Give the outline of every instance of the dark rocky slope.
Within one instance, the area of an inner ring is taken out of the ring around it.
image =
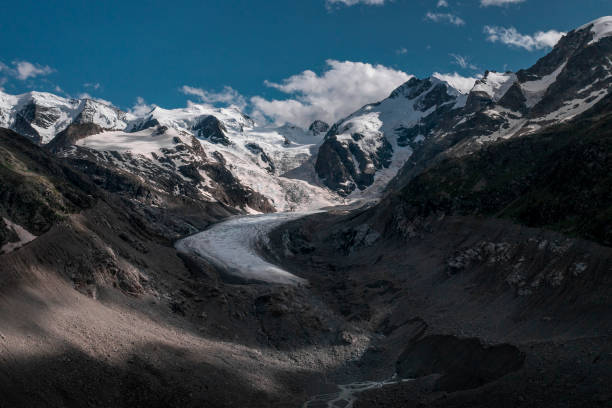
[[[414,178],[402,189],[388,198],[393,204],[400,217],[414,218],[445,214],[477,215],[506,217],[528,226],[549,228],[596,241],[608,246],[612,244],[612,142],[612,100],[608,98],[593,111],[569,124],[552,127],[539,134],[492,145],[467,157],[447,159],[431,167]]]
[[[71,167],[59,162],[28,140],[9,130],[0,129],[0,206],[0,215],[22,226],[35,235],[40,235],[46,232],[56,223],[71,214],[93,206],[95,202],[95,186],[85,177]],[[0,246],[6,242],[0,241]]]
[[[388,378],[395,372],[408,377],[422,377],[417,381],[369,391],[362,395],[355,406],[484,407],[495,405],[518,407],[608,406],[612,401],[608,385],[612,379],[612,342],[612,251],[611,247],[612,163],[611,159],[612,109],[609,98],[592,111],[570,122],[523,138],[497,142],[473,154],[444,160],[434,163],[376,205],[356,211],[345,211],[311,216],[280,228],[274,234],[271,256],[309,280],[324,296],[325,301],[346,319],[379,335],[356,363],[345,372],[331,372],[327,377],[335,383]]]

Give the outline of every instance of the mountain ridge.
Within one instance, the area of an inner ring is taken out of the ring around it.
[[[147,166],[171,166],[181,178],[180,167],[194,165],[196,169],[214,159],[216,166],[224,166],[240,184],[266,198],[274,210],[300,210],[358,199],[378,198],[430,164],[445,157],[469,154],[495,141],[533,134],[552,125],[565,122],[592,108],[606,96],[612,83],[612,17],[602,17],[566,34],[551,51],[528,69],[503,73],[487,70],[479,80],[436,74],[424,79],[412,78],[391,92],[387,99],[369,104],[331,125],[316,120],[307,130],[288,124],[280,127],[258,126],[253,119],[235,107],[219,108],[193,103],[184,108],[166,109],[156,106],[144,114],[136,115],[92,99],[67,99],[52,94],[36,92],[13,96],[0,93],[0,125],[11,128],[54,151],[70,152],[72,144],[100,151],[126,153],[148,158]],[[205,159],[196,155],[178,164],[163,151],[179,143],[208,153]],[[196,177],[204,190],[209,177],[203,172]],[[204,194],[203,199],[216,199],[214,195]],[[262,211],[246,206],[242,211]]]

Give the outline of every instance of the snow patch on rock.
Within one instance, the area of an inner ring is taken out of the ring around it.
[[[12,222],[6,218],[3,217],[4,222],[8,228],[12,230],[18,236],[18,241],[14,242],[10,242],[4,245],[0,249],[0,254],[8,253],[18,249],[37,238],[38,237],[34,235],[21,226]]]
[[[516,74],[512,73],[499,73],[491,71],[482,79],[477,81],[471,92],[482,92],[486,94],[495,102],[499,101],[517,80]]]
[[[566,66],[567,62],[562,64],[554,71],[550,74],[545,76],[538,80],[534,81],[525,82],[521,84],[521,89],[526,99],[526,103],[527,107],[531,108],[541,101],[549,87],[557,80],[557,78]]]

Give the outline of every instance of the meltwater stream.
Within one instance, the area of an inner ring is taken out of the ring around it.
[[[349,384],[337,386],[339,391],[332,393],[323,394],[315,396],[303,404],[302,408],[352,408],[354,403],[357,399],[357,394],[372,389],[381,388],[385,386],[411,381],[410,379],[399,379],[396,375],[390,379],[383,381],[371,381],[357,382]]]
[[[267,261],[260,256],[257,251],[258,246],[269,241],[268,235],[273,229],[286,222],[300,218],[316,212],[309,212],[305,213],[278,213],[235,217],[217,224],[197,234],[178,241],[175,246],[180,252],[197,254],[217,266],[222,268],[229,274],[244,280],[272,283],[294,285],[307,282],[303,279],[298,277]]]

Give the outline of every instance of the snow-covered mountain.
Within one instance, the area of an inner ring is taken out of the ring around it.
[[[184,183],[193,183],[193,192],[199,192],[200,199],[220,201],[247,211],[293,210],[329,205],[340,201],[336,194],[319,185],[314,176],[303,172],[298,176],[287,177],[286,174],[311,159],[323,137],[327,124],[317,121],[307,130],[287,125],[279,128],[269,127],[257,127],[252,119],[235,108],[213,108],[207,105],[189,104],[186,108],[169,110],[157,107],[140,117],[92,99],[67,99],[48,93],[33,92],[16,96],[0,93],[0,126],[10,128],[40,144],[46,144],[50,150],[67,157],[93,159],[104,162],[106,166],[125,170],[162,189],[167,189],[169,181],[178,176]],[[176,185],[175,194],[184,194],[191,188]]]
[[[30,92],[25,94],[13,96],[0,91],[0,126],[12,129],[23,135],[28,137],[37,142],[44,144],[49,142],[60,132],[73,123],[91,123],[99,125],[102,129],[124,129],[130,119],[130,115],[114,107],[92,99],[68,99],[53,94],[41,92]]]
[[[461,108],[465,106],[467,99],[466,91],[453,86],[440,75],[422,80],[413,78],[398,88],[386,99],[378,103],[367,105],[348,117],[335,124],[327,134],[316,161],[316,172],[326,185],[344,196],[350,195],[357,196],[365,194],[374,195],[379,194],[412,154],[412,145],[422,143],[424,136],[420,131],[420,124],[424,118],[438,116],[447,111]]]
[[[147,126],[136,125],[133,131],[107,131],[84,138],[76,142],[77,147],[105,152],[104,159],[116,166],[128,166],[128,170],[154,183],[160,172],[169,170],[180,174],[185,181],[195,183],[197,189],[209,200],[218,200],[228,191],[228,179],[232,179],[231,184],[247,191],[251,190],[269,201],[269,206],[238,205],[245,210],[263,211],[272,209],[280,211],[295,210],[329,205],[339,202],[338,197],[327,189],[318,185],[314,179],[301,179],[285,175],[309,160],[321,138],[296,129],[290,132],[283,128],[256,128],[250,119],[234,109],[215,109],[193,105],[188,110],[197,111],[197,115],[187,115],[184,109],[167,111],[157,108],[151,114],[159,124],[155,124],[150,118],[144,118],[141,123]],[[83,149],[69,149],[66,154],[77,156]],[[234,200],[225,202],[229,205],[236,204]],[[291,140],[299,137],[299,143]],[[184,194],[177,190],[176,195]]]
[[[317,120],[306,130],[290,125],[279,127],[261,127],[236,107],[219,108],[193,103],[182,109],[155,108],[139,117],[99,101],[88,99],[68,99],[47,93],[35,92],[14,96],[0,92],[0,126],[11,128],[67,158],[93,160],[105,166],[132,174],[162,190],[205,200],[215,200],[248,211],[297,210],[329,205],[352,199],[379,197],[394,179],[409,177],[435,161],[448,156],[468,154],[498,140],[531,134],[549,126],[570,120],[593,107],[609,94],[612,83],[612,17],[604,17],[568,33],[550,52],[529,69],[502,73],[487,71],[479,80],[437,74],[425,79],[413,78],[393,91],[388,98],[365,106],[332,126]]]
[[[436,75],[424,80],[412,79],[398,88],[386,99],[378,103],[368,105],[333,125],[320,149],[316,164],[317,174],[328,187],[349,198],[380,193],[404,165],[408,163],[401,173],[409,174],[424,168],[429,163],[444,156],[466,154],[495,141],[534,133],[546,127],[570,120],[593,107],[609,94],[612,81],[612,17],[604,17],[570,32],[561,39],[551,52],[529,69],[503,73],[488,71],[469,88],[447,76]]]

